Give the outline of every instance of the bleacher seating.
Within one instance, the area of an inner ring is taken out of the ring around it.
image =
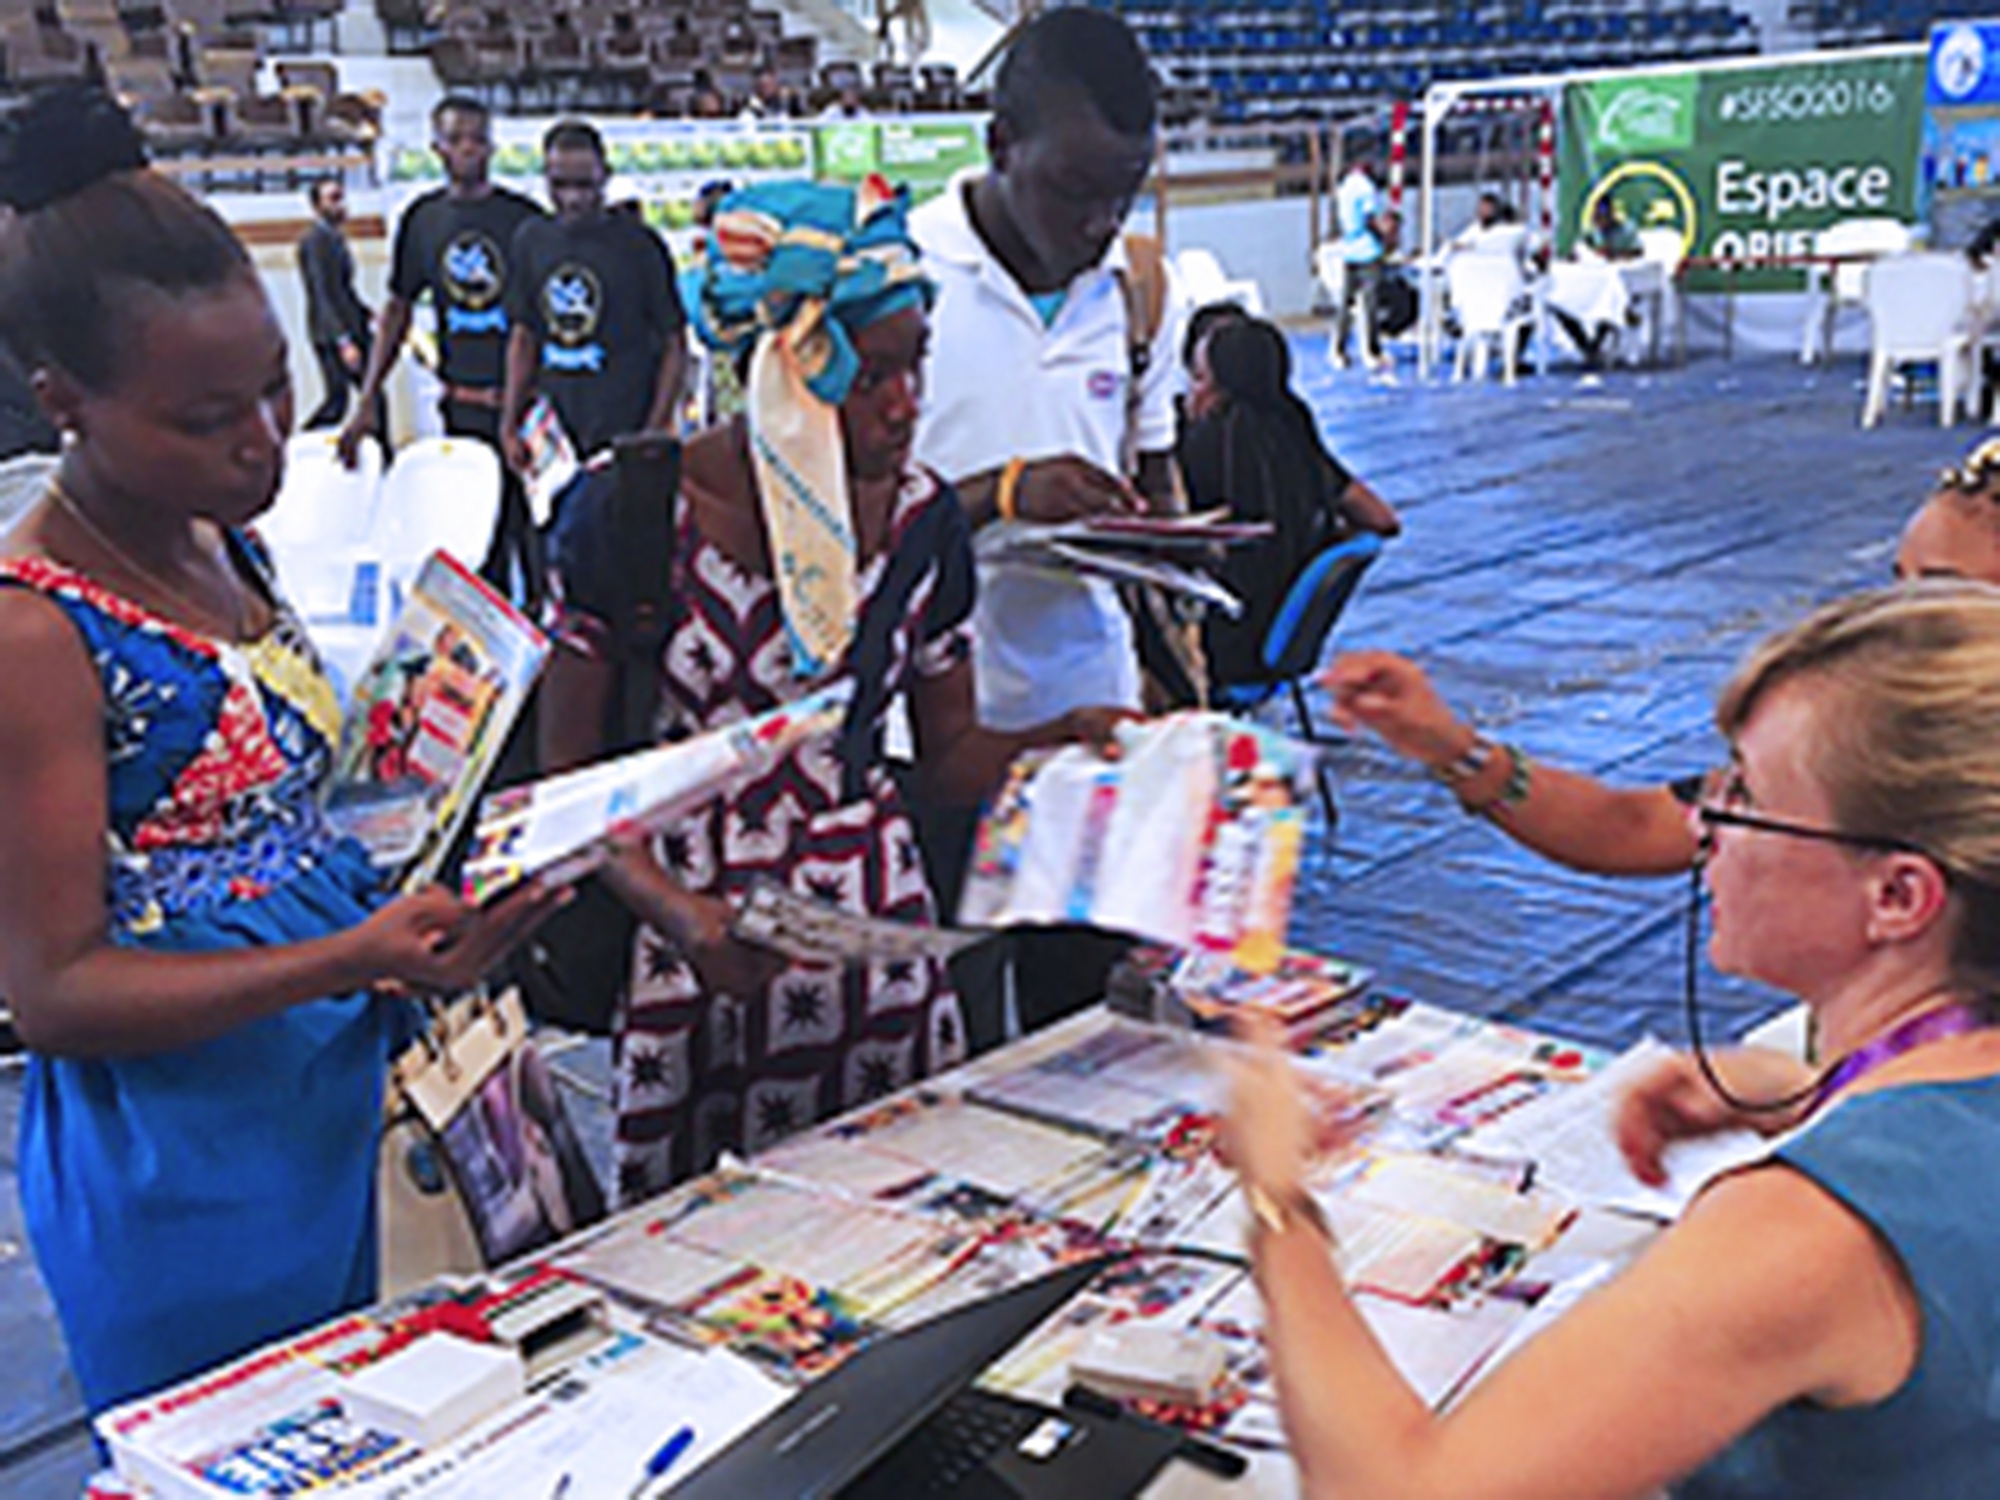
[[[531,112],[583,109],[605,112],[642,109],[659,116],[734,115],[743,108],[758,70],[774,70],[791,113],[816,113],[852,91],[871,112],[967,108],[957,71],[949,65],[874,64],[865,70],[847,60],[821,60],[815,35],[786,35],[781,11],[753,7],[748,0],[450,0],[423,10],[416,0],[375,0],[393,49],[429,52],[443,86],[472,93],[501,110]]]
[[[1985,13],[1977,7],[1926,0],[1790,0],[1787,17],[1793,26],[1823,46],[1925,40],[1934,21]]]
[[[380,132],[379,102],[341,92],[333,64],[279,62],[277,92],[264,93],[259,78],[267,55],[305,39],[338,11],[338,0],[0,0],[0,92],[16,92],[46,83],[76,79],[100,80],[129,104],[158,155],[229,158],[228,176],[261,185],[271,178],[291,187],[342,162],[344,153],[367,148]]]
[[[1212,95],[1214,116],[1227,120],[1317,113],[1372,100],[1417,97],[1433,82],[1743,54],[1758,50],[1753,23],[1724,0],[1649,0],[1644,8],[1614,0],[1211,0],[1198,6],[1158,0],[1086,0],[1125,17],[1175,89]],[[1908,3],[1904,0],[1840,0],[1860,4]]]

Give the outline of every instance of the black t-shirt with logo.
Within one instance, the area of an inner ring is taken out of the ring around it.
[[[509,307],[514,320],[534,334],[538,346],[536,386],[549,399],[581,455],[605,448],[613,438],[643,428],[652,407],[659,368],[670,339],[680,339],[686,322],[671,258],[662,239],[638,220],[615,211],[581,223],[544,220],[522,226],[512,246],[517,275],[510,286]]]
[[[428,289],[436,306],[442,377],[449,385],[499,389],[504,377],[505,348],[510,326],[507,297],[514,237],[525,222],[545,218],[543,210],[525,196],[497,187],[474,199],[453,199],[441,188],[422,195],[407,208],[396,229],[390,287],[393,296],[413,302]]]

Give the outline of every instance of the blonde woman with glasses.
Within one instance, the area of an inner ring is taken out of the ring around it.
[[[1667,1063],[1622,1101],[1618,1142],[1637,1171],[1655,1177],[1667,1142],[1745,1125],[1778,1138],[1766,1159],[1713,1182],[1639,1263],[1545,1332],[1447,1415],[1433,1414],[1398,1374],[1346,1297],[1304,1182],[1316,1126],[1289,1065],[1267,1038],[1238,1070],[1228,1131],[1255,1220],[1252,1249],[1282,1412],[1308,1495],[1480,1499],[1645,1495],[1671,1483],[1680,1496],[1955,1497],[2000,1495],[2000,1412],[1991,1399],[2000,1356],[2000,1039],[1991,1024],[2000,987],[2000,591],[1963,583],[1929,583],[1841,600],[1759,647],[1723,693],[1717,718],[1733,749],[1729,774],[1692,816],[1712,843],[1705,861],[1717,965],[1793,992],[1814,1012],[1828,1065],[1819,1075],[1784,1057],[1733,1052],[1713,1060],[1726,1099],[1695,1060]]]

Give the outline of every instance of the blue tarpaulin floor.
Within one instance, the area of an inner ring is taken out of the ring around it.
[[[1638,783],[1703,770],[1721,755],[1709,718],[1713,693],[1749,642],[1824,596],[1888,578],[1895,534],[1940,467],[1978,436],[1938,430],[1933,409],[1895,410],[1876,432],[1857,430],[1861,372],[1851,358],[1818,372],[1780,360],[1706,362],[1664,373],[1615,373],[1592,385],[1564,375],[1500,385],[1379,387],[1326,368],[1323,336],[1296,339],[1301,384],[1344,461],[1402,509],[1408,529],[1371,573],[1340,631],[1340,644],[1407,651],[1431,666],[1451,700],[1489,730],[1548,760]],[[1445,791],[1365,741],[1337,752],[1342,818],[1335,843],[1309,849],[1292,940],[1365,962],[1402,993],[1619,1046],[1649,1031],[1678,1040],[1683,880],[1610,881],[1570,875],[1516,849],[1491,828],[1462,814]],[[58,1333],[21,1232],[12,1169],[20,1071],[0,1064],[0,1496],[23,1500],[73,1496],[93,1464]],[[1704,987],[1732,1031],[1774,1009],[1776,997],[1713,978]],[[579,1094],[576,1107],[602,1115],[601,1103]]]

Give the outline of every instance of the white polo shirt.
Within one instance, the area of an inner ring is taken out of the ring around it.
[[[1116,240],[1102,263],[1074,279],[1052,323],[1046,325],[1026,293],[981,240],[966,214],[964,188],[973,177],[961,176],[950,189],[912,214],[909,226],[938,292],[914,455],[950,480],[997,469],[1016,456],[1031,461],[1073,454],[1117,474],[1124,463],[1130,367],[1126,302],[1116,274],[1125,266],[1123,240]],[[994,729],[1015,732],[1079,707],[1098,704],[1138,707],[1139,673],[1130,620],[1111,585],[1066,573],[981,558],[973,640],[980,723]],[[1170,278],[1166,307],[1153,343],[1135,415],[1137,452],[1171,451],[1175,437],[1174,393],[1178,387],[1178,301]]]

